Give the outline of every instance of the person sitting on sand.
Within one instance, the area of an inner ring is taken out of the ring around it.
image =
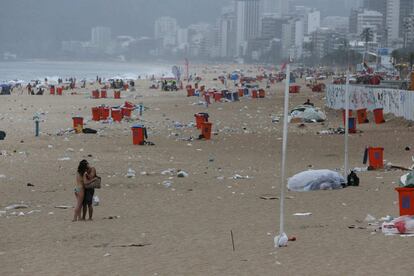
[[[302,105],[314,106],[314,104],[310,102],[310,99],[306,99],[308,100]]]
[[[85,220],[87,211],[88,209],[89,220],[92,220],[93,214],[93,198],[95,189],[93,188],[86,188],[85,191],[83,201],[82,220]],[[88,162],[85,160],[81,160],[85,162],[86,162],[87,169],[83,176],[83,181],[84,185],[88,184],[94,181],[97,177],[96,170],[95,168],[90,166]]]

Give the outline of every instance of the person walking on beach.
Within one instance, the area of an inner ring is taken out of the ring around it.
[[[32,87],[31,83],[28,83],[28,85],[26,87],[28,91],[28,95],[31,95],[32,93]]]
[[[85,188],[85,191],[82,206],[83,204],[82,216],[82,220],[86,220],[86,214],[88,211],[89,220],[92,220],[93,216],[93,198],[95,189],[93,188]],[[83,180],[84,186],[96,180],[97,176],[95,168],[90,166],[88,162],[85,160],[80,161],[82,162],[86,162],[86,167],[87,167],[86,171],[83,176]]]

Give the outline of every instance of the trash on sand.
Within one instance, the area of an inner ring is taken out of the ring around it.
[[[72,159],[69,157],[62,157],[64,158],[59,158],[58,161],[68,161]]]
[[[414,217],[412,216],[401,216],[397,218],[396,218],[389,222],[384,222],[382,225],[382,232],[387,235],[400,234],[414,234]]]
[[[177,177],[181,177],[180,178],[184,177],[188,177],[190,175],[184,171],[181,171],[181,170],[177,172]]]
[[[109,220],[113,219],[117,219],[121,217],[119,216],[109,216],[107,217],[102,218],[105,219],[111,219]]]
[[[400,186],[408,188],[414,188],[414,171],[411,172],[406,174],[405,174],[400,177]]]
[[[260,199],[269,200],[274,200],[279,199],[279,197],[274,195],[266,194],[264,195],[263,195],[259,197]]]
[[[319,135],[328,135],[341,134],[345,134],[345,129],[341,127],[337,128],[330,128],[326,130],[322,130],[316,133]]]
[[[163,175],[168,175],[166,174],[173,175],[174,174],[176,170],[174,169],[168,168],[170,169],[165,170],[160,173]]]
[[[274,240],[274,247],[287,247],[288,241],[289,240],[286,234],[284,233],[282,233],[282,234],[275,237]]]
[[[369,214],[368,213],[366,217],[365,217],[364,221],[368,222],[372,222],[376,220],[376,218]]]
[[[29,208],[29,206],[24,204],[14,204],[10,205],[4,208],[6,210],[22,209]]]
[[[294,213],[293,216],[309,216],[313,214],[309,212],[308,212],[306,213]]]
[[[60,209],[72,209],[73,207],[74,206],[62,205],[58,205],[60,206],[55,206],[55,208]]]
[[[130,168],[129,168],[126,175],[124,175],[128,178],[135,178],[136,174],[135,170],[134,170]]]
[[[251,178],[247,175],[248,176],[244,176],[237,174],[234,175],[230,178],[235,180],[240,179],[248,179]]]
[[[287,188],[292,191],[302,192],[316,190],[322,190],[339,189],[343,187],[345,183],[345,180],[343,176],[337,172],[329,170],[308,170],[295,175],[288,180]]]
[[[164,187],[168,188],[172,186],[172,182],[170,181],[163,181],[162,184]]]

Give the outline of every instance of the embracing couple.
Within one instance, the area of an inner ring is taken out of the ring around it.
[[[95,168],[90,166],[87,160],[82,160],[79,164],[77,171],[76,178],[76,185],[74,189],[76,200],[76,205],[74,210],[74,214],[73,221],[85,220],[87,210],[89,215],[89,220],[92,220],[93,212],[93,199],[95,188],[98,181],[100,187],[100,178],[97,176]]]

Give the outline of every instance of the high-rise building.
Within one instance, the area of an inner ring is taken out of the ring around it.
[[[387,1],[389,0],[363,0],[362,5],[362,9],[377,11],[384,15],[383,20],[383,25],[386,26],[387,5]]]
[[[235,41],[236,27],[236,18],[234,13],[230,12],[222,15],[219,21],[218,31],[219,35],[219,57],[232,57],[236,56],[236,45]]]
[[[405,18],[403,23],[404,25],[404,38],[405,46],[414,46],[414,13],[410,13],[412,14],[406,17]]]
[[[99,27],[96,27],[92,28],[91,35],[91,41],[94,46],[101,48],[107,47],[108,45],[111,41],[111,30],[110,28],[98,26]]]
[[[236,56],[243,56],[247,47],[247,42],[252,39],[259,37],[260,33],[260,25],[259,27],[260,19],[260,0],[235,0],[236,26]]]
[[[301,57],[303,51],[303,47],[304,35],[305,34],[303,18],[299,17],[294,17],[289,19],[283,24],[282,29],[282,58],[286,58],[290,57],[296,59]]]
[[[305,18],[305,34],[309,34],[317,30],[320,26],[321,21],[320,20],[320,11],[316,10],[312,10],[308,12],[306,17]]]
[[[288,14],[289,10],[289,0],[262,0],[261,3],[261,15],[270,14],[276,15],[277,17],[281,17],[284,15]]]
[[[387,0],[386,3],[386,25],[387,37],[388,43],[392,43],[396,41],[399,37],[399,33],[400,13],[400,0]]]
[[[387,0],[363,0],[362,8],[365,9],[370,10],[377,11],[383,14],[384,15],[386,14],[387,6]]]
[[[373,30],[375,32],[381,32],[383,28],[383,14],[377,11],[364,10],[364,11],[359,13],[357,16],[357,34],[361,34],[365,28],[369,28]]]
[[[276,38],[281,39],[282,35],[282,28],[283,22],[284,24],[286,20],[282,18],[279,18],[274,15],[267,15],[269,16],[264,16],[261,20],[261,38],[268,39],[272,39]]]
[[[175,18],[169,17],[160,17],[155,21],[155,25],[154,36],[156,39],[163,38],[167,36],[174,35],[175,37],[177,30],[177,21]]]
[[[399,29],[399,35],[400,37],[404,37],[406,28],[404,23],[406,18],[410,16],[413,12],[414,14],[414,0],[400,0],[400,13],[399,18],[400,16]]]

